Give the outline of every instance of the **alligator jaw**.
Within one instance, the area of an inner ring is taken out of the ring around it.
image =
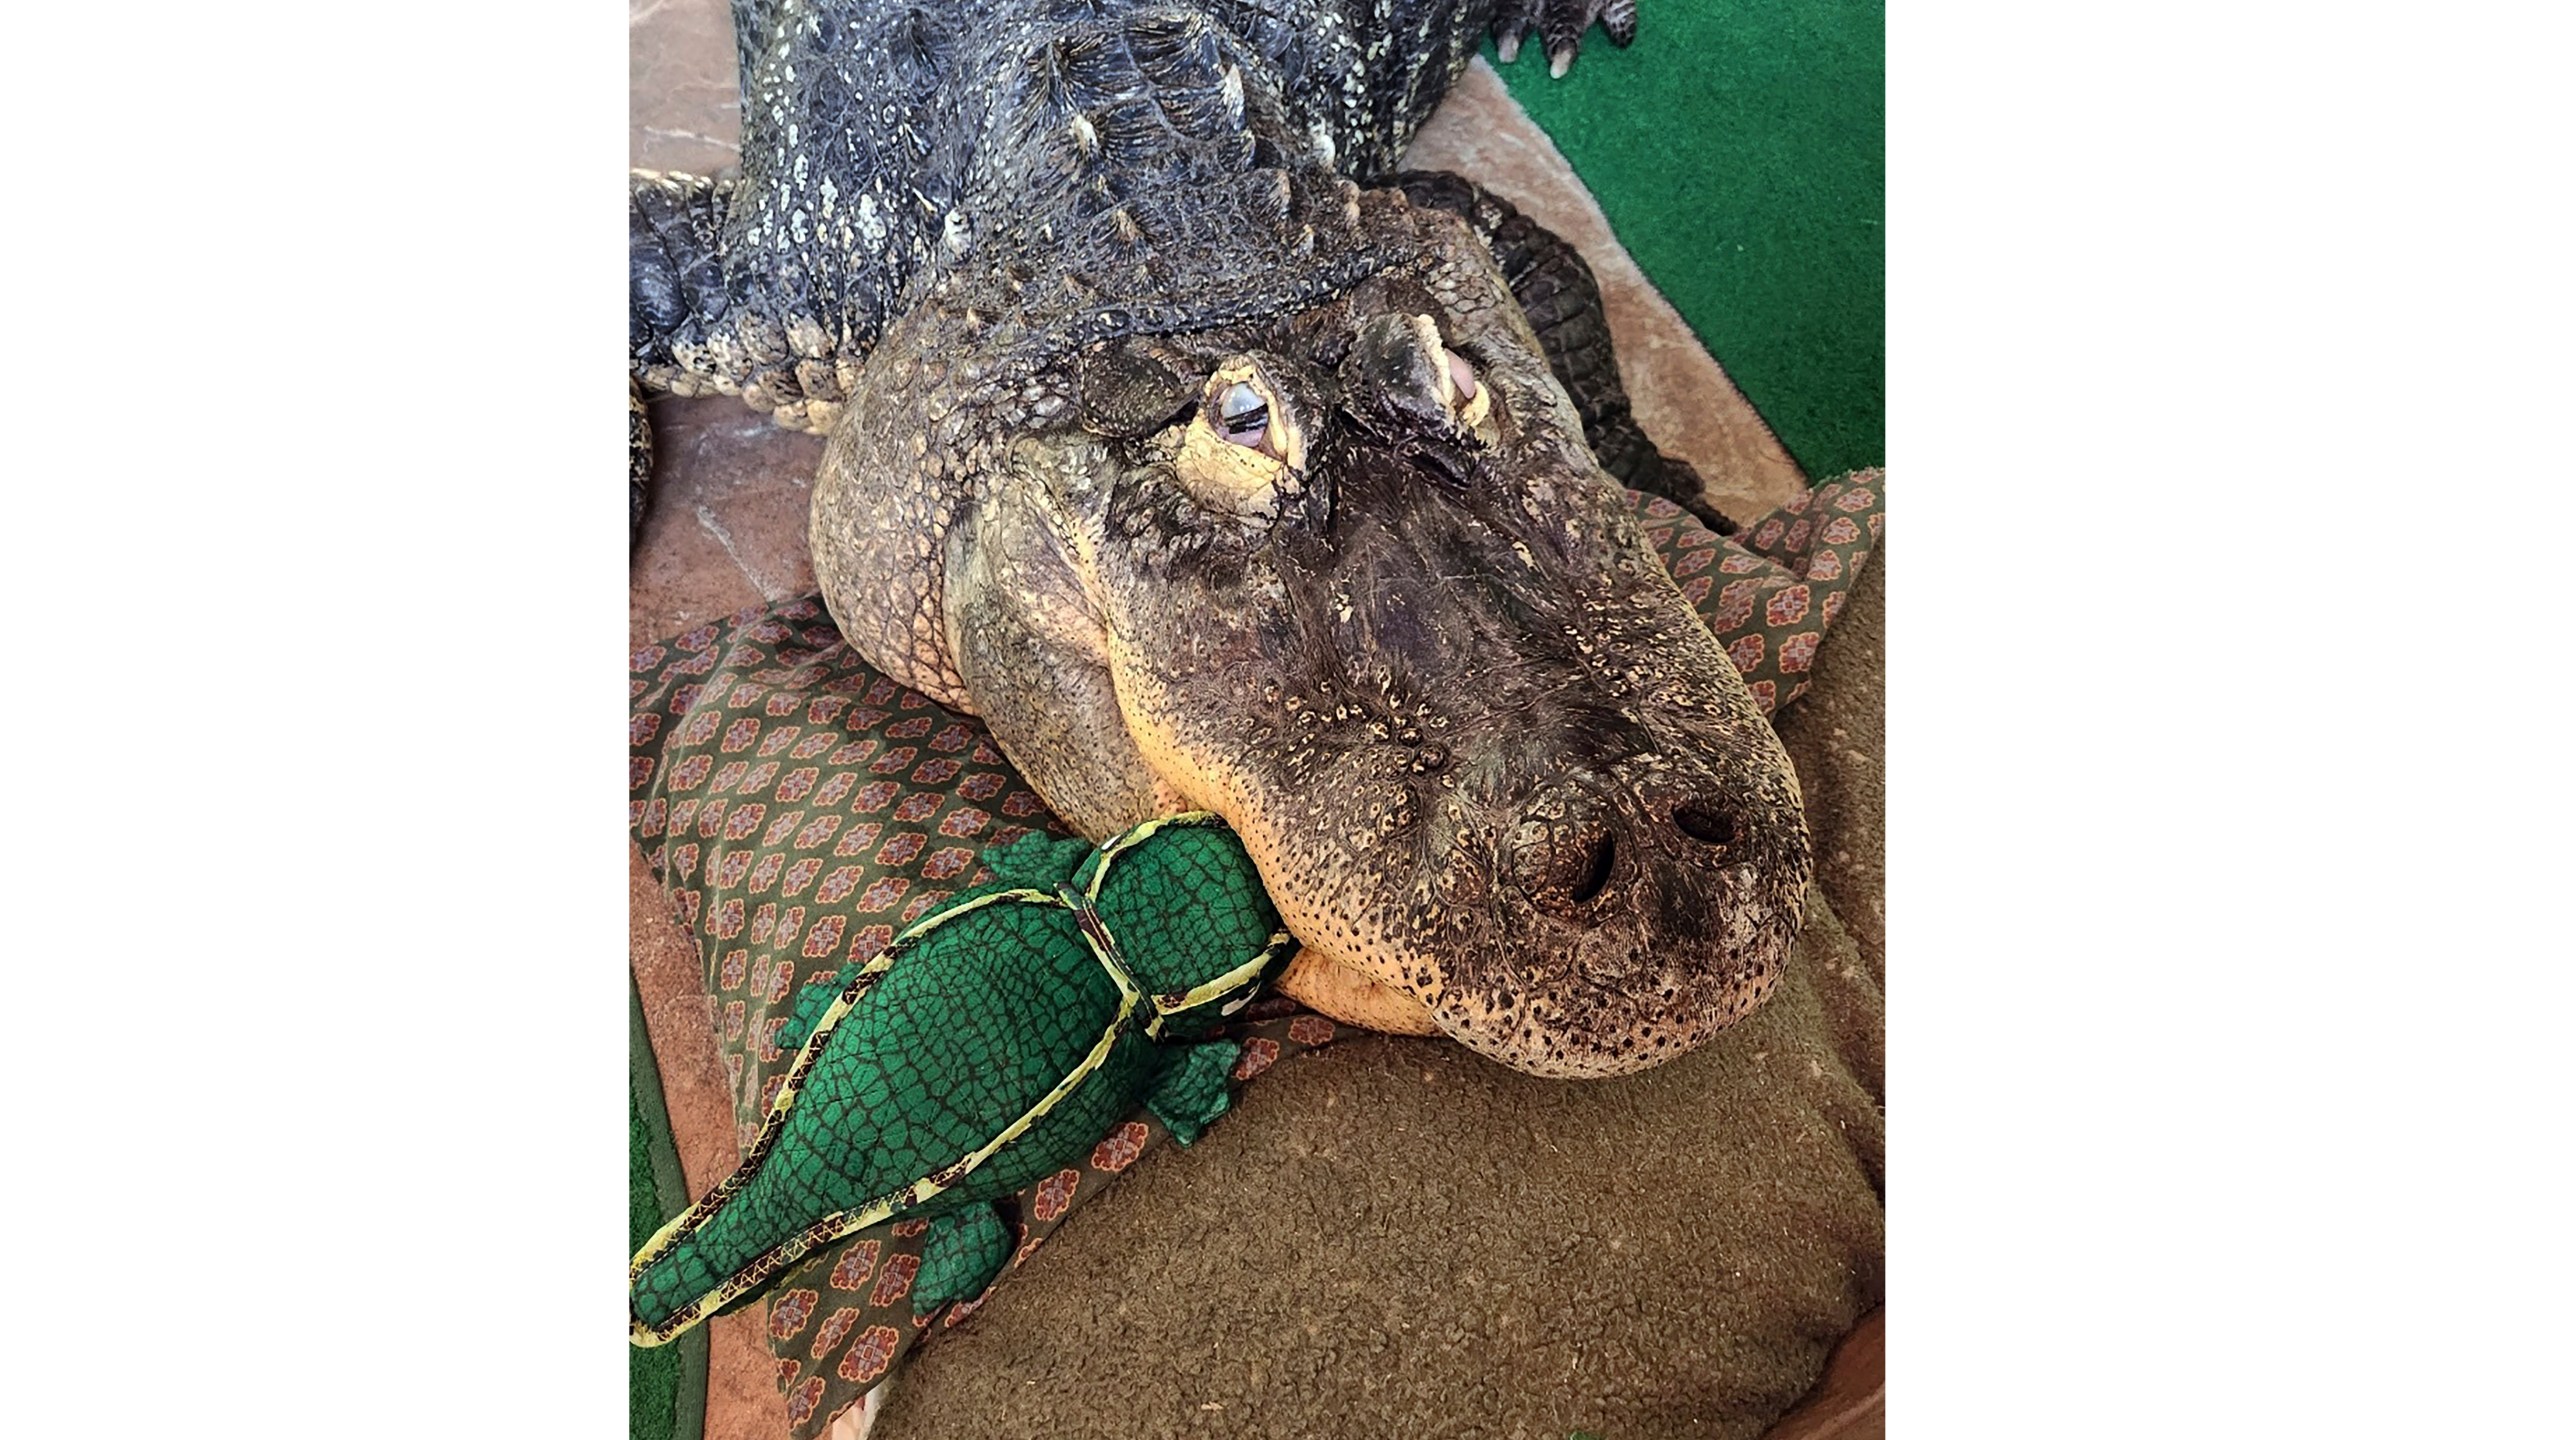
[[[1392,984],[1355,969],[1328,954],[1304,946],[1277,983],[1281,993],[1342,1022],[1387,1033],[1414,1035],[1434,1035],[1444,1033],[1427,1005]]]

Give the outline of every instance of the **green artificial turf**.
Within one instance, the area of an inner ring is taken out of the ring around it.
[[[632,992],[630,1118],[630,1248],[634,1252],[686,1203],[686,1193],[635,983]],[[699,1327],[669,1346],[630,1349],[630,1432],[634,1440],[699,1440],[703,1430],[707,1371],[707,1336]]]
[[[1884,9],[1881,0],[1796,0],[1785,5],[1724,0],[1646,0],[1633,45],[1619,51],[1596,28],[1565,80],[1552,82],[1535,43],[1501,72],[1512,93],[1570,161],[1636,262],[1685,319],[1814,480],[1884,461],[1883,352]]]

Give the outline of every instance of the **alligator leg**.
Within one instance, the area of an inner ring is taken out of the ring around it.
[[[724,334],[729,292],[720,256],[720,229],[733,186],[700,177],[633,172],[630,220],[631,536],[635,549],[649,505],[653,453],[645,399],[651,394],[695,394],[718,390],[720,366],[714,340]]]
[[[1197,1140],[1207,1126],[1230,1107],[1232,1088],[1230,1074],[1241,1054],[1241,1046],[1234,1041],[1210,1041],[1185,1046],[1160,1076],[1145,1102],[1181,1144],[1188,1146]]]
[[[752,364],[746,351],[751,337],[739,333],[743,306],[725,254],[724,231],[737,182],[689,175],[635,170],[632,174],[629,219],[630,273],[630,367],[643,389],[651,394],[739,393]]]
[[[1700,476],[1687,462],[1663,455],[1637,425],[1619,373],[1597,286],[1586,263],[1566,242],[1528,219],[1503,199],[1456,175],[1440,172],[1407,172],[1390,181],[1415,203],[1465,216],[1492,253],[1547,356],[1548,364],[1576,406],[1592,449],[1605,469],[1631,487],[1668,498],[1690,510],[1719,534],[1733,534],[1739,527],[1707,500]]]
[[[952,1301],[974,1299],[982,1294],[1002,1270],[1014,1247],[1013,1233],[990,1201],[965,1205],[936,1217],[925,1239],[912,1292],[912,1309],[921,1316]]]
[[[826,308],[814,304],[785,324],[774,321],[754,298],[749,266],[737,262],[728,250],[728,214],[740,195],[737,181],[634,170],[631,177],[629,362],[637,407],[652,395],[730,394],[792,428],[824,433],[834,422],[858,365],[838,342],[842,321]],[[633,430],[634,530],[645,512],[649,459],[644,450],[646,414],[635,414]]]

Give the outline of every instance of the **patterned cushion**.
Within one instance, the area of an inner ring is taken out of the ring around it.
[[[631,831],[699,941],[743,1147],[749,1144],[791,1058],[774,1041],[802,991],[874,956],[899,930],[954,893],[985,879],[979,853],[1034,830],[1065,833],[972,718],[949,711],[881,676],[844,645],[816,596],[748,610],[636,652],[631,661]],[[1669,501],[1636,496],[1648,536],[1767,712],[1799,696],[1809,682],[1820,640],[1883,531],[1883,472],[1867,470],[1800,494],[1745,535],[1719,538]],[[932,1332],[960,1323],[973,1304],[918,1315],[907,1302],[930,1221],[908,1220],[866,1231],[819,1251],[769,1299],[768,1326],[794,1436],[814,1436]],[[1015,1197],[1018,1267],[1065,1218],[1161,1140],[1165,1122],[1142,1109],[1099,1142],[1085,1161],[1043,1178]],[[1333,1022],[1273,997],[1240,1016],[1238,1078],[1250,1081],[1290,1054],[1333,1039]]]

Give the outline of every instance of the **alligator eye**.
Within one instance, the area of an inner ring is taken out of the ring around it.
[[[1298,491],[1305,471],[1306,438],[1295,410],[1259,360],[1241,355],[1221,365],[1200,391],[1203,401],[1183,431],[1174,468],[1179,482],[1198,500],[1233,514],[1266,516],[1274,515],[1280,494]]]
[[[1269,404],[1250,381],[1241,381],[1227,387],[1218,400],[1216,407],[1216,427],[1221,438],[1248,448],[1260,448],[1269,422]]]

